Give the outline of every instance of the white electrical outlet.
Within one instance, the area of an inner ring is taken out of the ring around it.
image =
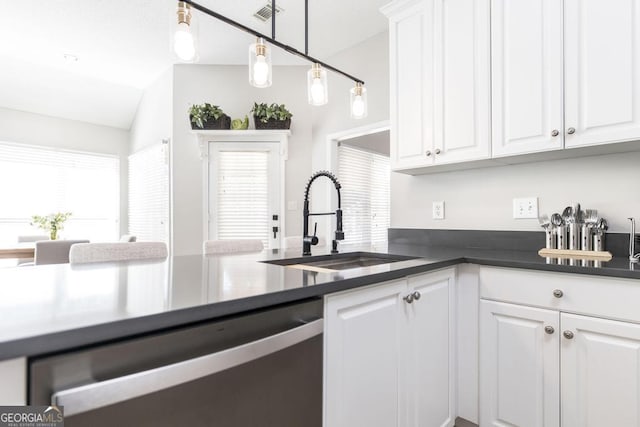
[[[444,219],[444,201],[434,201],[432,205],[432,218],[441,220]]]
[[[538,218],[538,201],[537,197],[530,197],[526,198],[513,198],[513,219],[534,219]]]

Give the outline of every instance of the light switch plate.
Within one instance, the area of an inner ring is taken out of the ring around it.
[[[444,219],[444,201],[434,201],[432,207],[432,218],[440,220]]]
[[[537,197],[529,197],[525,198],[513,198],[513,219],[534,219],[538,218],[538,201]]]

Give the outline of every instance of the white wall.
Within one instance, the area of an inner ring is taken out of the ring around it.
[[[130,132],[129,152],[134,153],[144,148],[157,143],[161,143],[162,139],[170,138],[172,134],[173,116],[172,104],[173,88],[173,66],[161,74],[159,78],[145,90],[137,109]]]
[[[120,159],[120,226],[121,234],[127,230],[127,161],[129,132],[123,129],[58,118],[4,108],[0,108],[0,141],[12,142],[97,153],[118,155]]]
[[[332,145],[326,140],[329,135],[388,120],[389,116],[389,65],[388,32],[383,32],[351,48],[347,49],[332,57],[326,58],[326,62],[364,81],[367,89],[368,105],[368,116],[363,119],[354,119],[350,117],[350,89],[354,86],[354,82],[336,73],[328,72],[329,90],[329,101],[327,105],[313,108],[313,139],[312,172],[325,169],[335,171],[332,161]],[[333,186],[328,180],[322,179],[315,182],[310,198],[313,211],[331,211],[336,210]],[[318,222],[319,234],[324,235],[328,242],[332,240],[336,221],[331,217],[317,217],[312,220]]]
[[[173,224],[173,251],[174,255],[201,253],[203,236],[203,167],[196,136],[192,134],[187,110],[191,104],[207,102],[218,105],[232,118],[244,118],[245,114],[251,118],[250,110],[254,102],[284,103],[293,114],[289,144],[289,155],[286,167],[285,202],[296,201],[299,209],[286,212],[286,235],[300,235],[302,230],[302,204],[304,184],[311,172],[311,126],[312,122],[311,109],[306,100],[306,67],[274,67],[273,87],[258,89],[249,85],[246,66],[224,66],[179,64],[174,67],[172,160]]]
[[[635,152],[506,166],[415,176],[393,173],[391,181],[391,227],[416,228],[511,230],[541,230],[536,219],[512,219],[512,198],[517,197],[539,197],[539,213],[559,212],[572,202],[579,202],[583,208],[594,208],[609,221],[611,232],[628,232],[627,217],[631,216],[640,217],[640,198],[638,188],[640,181],[640,152]],[[445,200],[445,220],[431,220],[432,201]]]

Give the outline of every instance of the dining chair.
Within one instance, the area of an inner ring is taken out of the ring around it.
[[[165,242],[116,242],[114,243],[87,243],[72,246],[69,255],[70,264],[124,261],[159,259],[168,257],[168,250]]]
[[[264,246],[261,240],[257,239],[231,239],[227,240],[205,240],[203,246],[203,251],[204,255],[226,254],[248,252],[259,252],[263,250]]]
[[[20,235],[16,238],[18,243],[33,243],[37,241],[45,240],[49,240],[49,235]],[[18,266],[30,265],[34,265],[34,258],[18,258],[16,262]]]
[[[86,244],[90,241],[85,239],[86,240],[53,240],[35,241],[34,265],[54,264],[69,263],[70,248],[76,244]]]

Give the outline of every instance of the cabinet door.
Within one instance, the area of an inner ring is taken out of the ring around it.
[[[433,0],[423,0],[410,3],[399,10],[385,10],[390,19],[390,107],[391,137],[390,157],[392,169],[404,169],[429,165],[433,163],[434,124],[433,119],[434,110],[433,105],[434,76],[433,61]]]
[[[325,407],[324,426],[329,427],[351,427],[355,426],[384,427],[397,426],[398,418],[399,345],[407,332],[405,305],[402,298],[406,292],[406,279],[369,288],[327,297],[325,307],[325,371],[324,403]]]
[[[490,0],[435,0],[435,53],[433,63],[436,68],[435,116],[436,130],[434,155],[436,164],[449,163],[489,158],[490,153]]]
[[[604,426],[623,426],[627,427],[640,426],[640,325],[562,313],[561,318],[562,330],[573,333],[573,339],[562,337],[561,354],[562,382],[562,427]]]
[[[526,427],[558,427],[560,422],[559,401],[559,313],[555,311],[481,300],[480,307],[480,425],[484,427],[494,426],[499,427],[511,426]],[[553,333],[547,333],[544,327],[553,327]]]
[[[454,275],[452,269],[441,272],[416,276],[409,279],[409,293],[420,297],[409,304],[405,303],[409,309],[408,313],[410,336],[401,346],[403,359],[400,392],[401,411],[399,425],[405,427],[436,427],[453,426],[455,419],[455,364],[454,360],[455,322]]]
[[[491,50],[492,66],[492,154],[497,157],[559,149],[563,147],[563,82],[562,22],[563,0],[530,0],[524,1],[492,0],[491,32],[492,36]]]
[[[575,129],[574,134],[565,134],[565,147],[574,147],[638,139],[640,135],[640,0],[565,0],[565,82],[566,86],[565,115],[565,133],[571,128]]]

